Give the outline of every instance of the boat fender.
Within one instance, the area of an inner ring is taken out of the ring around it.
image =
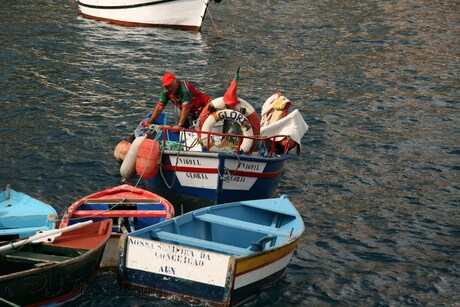
[[[125,140],[121,140],[117,145],[114,150],[114,156],[117,162],[122,163],[126,156],[127,152],[128,152],[131,145],[131,143]]]
[[[120,168],[120,173],[123,178],[128,179],[133,177],[136,173],[136,166],[137,154],[140,146],[143,141],[146,137],[147,136],[143,136],[136,138],[131,145],[122,164]]]
[[[207,132],[211,132],[216,123],[223,120],[229,120],[239,124],[244,137],[251,137],[254,135],[252,126],[249,122],[247,117],[235,110],[229,109],[223,109],[225,110],[220,110],[211,114],[211,116],[208,116],[202,126],[201,130]],[[250,153],[253,143],[253,139],[249,138],[244,138],[240,146],[240,150],[246,153]],[[207,147],[208,138],[209,134],[202,134],[201,138],[201,142],[203,146]]]
[[[157,173],[159,169],[158,163],[160,156],[160,143],[152,139],[146,138],[142,141],[137,154],[136,167],[136,171],[139,176],[144,179],[148,179],[154,177]]]

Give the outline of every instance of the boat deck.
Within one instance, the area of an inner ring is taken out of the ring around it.
[[[284,236],[289,236],[289,232],[283,229],[278,228],[269,226],[265,226],[260,224],[248,222],[231,218],[221,216],[213,214],[208,213],[194,217],[198,220],[211,223],[216,224],[252,231],[262,233],[269,235]]]
[[[291,236],[291,232],[285,229],[281,229],[274,226],[268,226],[213,214],[209,213],[194,216],[195,221],[201,224],[200,228],[209,230],[202,232],[201,236],[192,236],[188,233],[184,231],[187,235],[180,234],[179,225],[175,225],[176,232],[152,230],[150,234],[151,238],[170,243],[174,243],[195,248],[203,249],[233,255],[240,255],[242,256],[261,251],[276,244],[279,244]],[[224,233],[232,232],[239,239],[238,242],[231,243],[222,241],[218,239]]]
[[[24,271],[26,269],[32,269],[41,267],[66,261],[79,256],[88,250],[52,246],[48,245],[43,245],[36,249],[34,246],[22,248],[18,250],[13,250],[6,254],[0,256],[0,275],[6,275],[11,273]]]

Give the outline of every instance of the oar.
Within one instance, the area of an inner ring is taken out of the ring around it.
[[[92,219],[87,221],[78,223],[61,229],[54,229],[46,231],[42,231],[24,240],[8,244],[0,247],[0,252],[6,251],[26,244],[33,243],[42,243],[44,242],[49,243],[53,242],[56,237],[58,237],[64,233],[74,230],[79,229],[93,223]]]

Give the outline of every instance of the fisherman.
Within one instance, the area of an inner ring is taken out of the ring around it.
[[[190,128],[195,120],[198,118],[202,110],[211,100],[211,97],[197,89],[191,82],[185,81],[180,81],[171,71],[164,74],[162,81],[163,88],[160,99],[154,109],[150,118],[142,123],[142,125],[147,126],[155,121],[169,101],[172,101],[175,106],[180,110],[180,115],[176,125],[171,127],[175,129]]]

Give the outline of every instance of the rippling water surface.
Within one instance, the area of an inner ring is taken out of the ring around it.
[[[159,98],[161,74],[171,69],[181,78],[191,80],[213,97],[223,95],[237,67],[241,67],[238,94],[259,109],[267,98],[278,90],[287,96],[300,111],[311,128],[303,139],[301,156],[292,155],[278,192],[288,195],[302,215],[307,229],[283,279],[251,301],[248,306],[296,306],[359,305],[363,306],[434,305],[458,306],[460,281],[459,102],[459,2],[454,0],[354,1],[247,1],[225,0],[209,7],[215,26],[208,15],[201,33],[149,28],[126,28],[84,19],[77,14],[75,2],[70,1],[3,0],[0,4],[0,184],[12,183],[13,188],[51,203],[61,215],[66,207],[78,198],[120,183],[119,168],[113,157],[113,149],[120,139],[125,138]],[[117,288],[115,271],[100,272],[91,287],[71,305],[182,306],[181,302],[162,300],[139,293],[125,293]]]

